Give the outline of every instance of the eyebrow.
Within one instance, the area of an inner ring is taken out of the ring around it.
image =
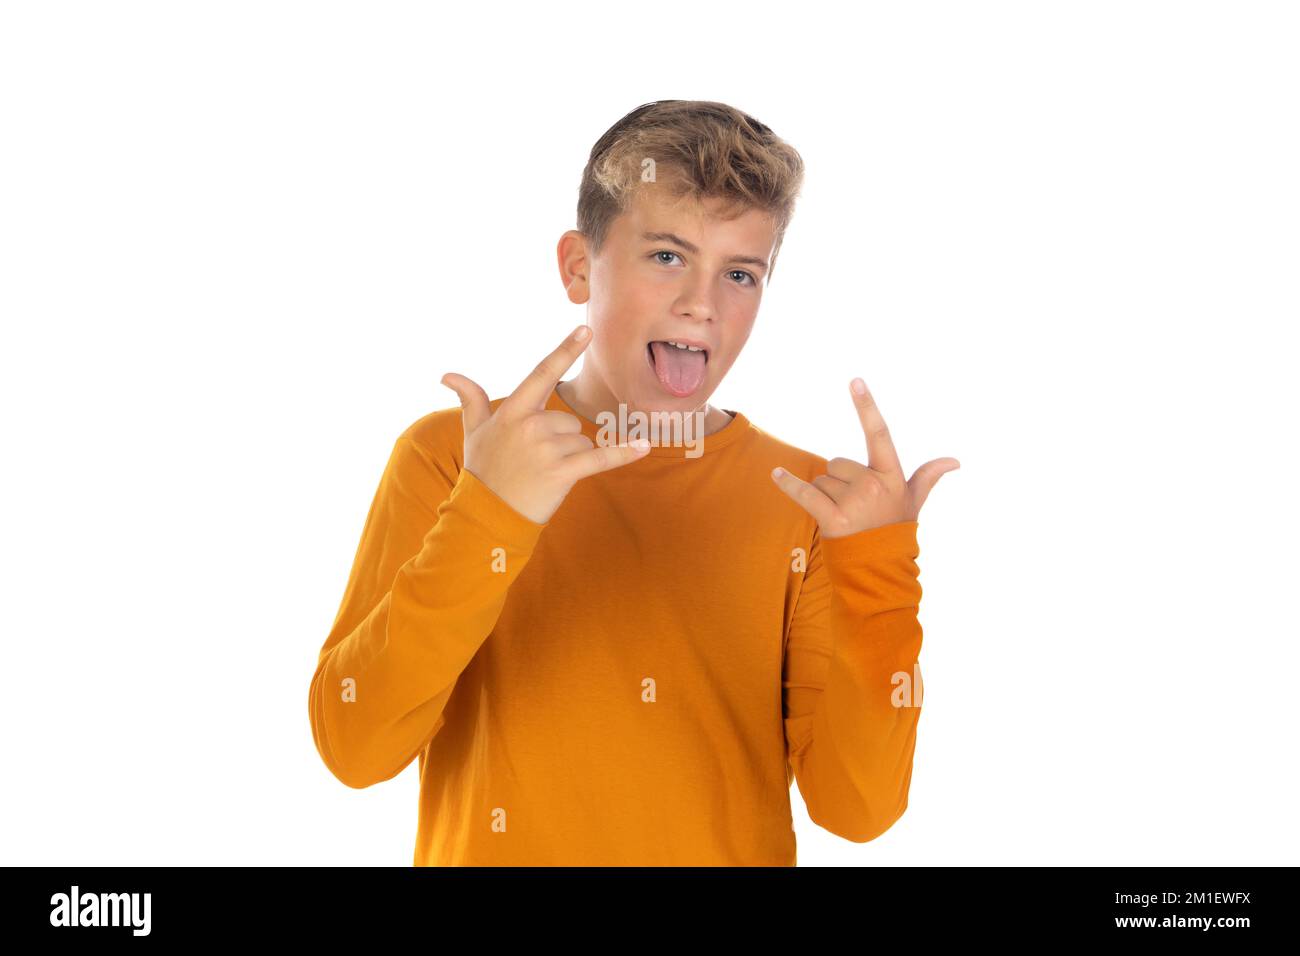
[[[676,244],[692,254],[699,253],[699,248],[692,243],[670,232],[647,232],[642,235],[643,240]],[[730,263],[739,263],[748,264],[761,269],[766,273],[769,269],[766,261],[758,257],[742,255],[733,255],[726,260]]]

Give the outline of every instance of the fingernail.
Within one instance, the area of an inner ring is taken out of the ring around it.
[[[785,474],[785,470],[781,467],[777,467],[771,472],[773,479],[779,479]]]
[[[581,342],[586,339],[590,331],[589,327],[585,325],[581,325],[575,332],[572,337],[574,341]]]
[[[854,378],[851,383],[852,390],[859,395],[864,395],[866,392],[865,384],[861,378]]]
[[[630,440],[629,446],[637,450],[647,450],[650,446],[648,440],[641,438]]]

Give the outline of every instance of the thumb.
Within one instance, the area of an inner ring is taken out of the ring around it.
[[[912,496],[915,509],[919,511],[935,485],[943,474],[960,468],[960,464],[955,458],[942,458],[925,463],[916,470],[908,484],[912,492]]]
[[[475,382],[457,373],[446,373],[439,382],[456,392],[462,408],[464,432],[466,437],[491,417],[490,401],[485,391]]]

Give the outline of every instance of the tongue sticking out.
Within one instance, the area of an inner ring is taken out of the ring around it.
[[[661,382],[668,390],[681,397],[691,394],[700,386],[706,374],[706,359],[704,351],[691,351],[677,348],[662,341],[650,342],[654,362],[655,372]]]

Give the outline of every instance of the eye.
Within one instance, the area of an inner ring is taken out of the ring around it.
[[[730,270],[728,274],[734,276],[739,276],[744,277],[737,283],[743,286],[756,286],[757,280],[752,274],[742,270]],[[650,255],[656,258],[656,261],[666,265],[672,264],[671,261],[666,261],[656,257],[665,256],[680,258],[679,254],[669,250],[659,250]]]

